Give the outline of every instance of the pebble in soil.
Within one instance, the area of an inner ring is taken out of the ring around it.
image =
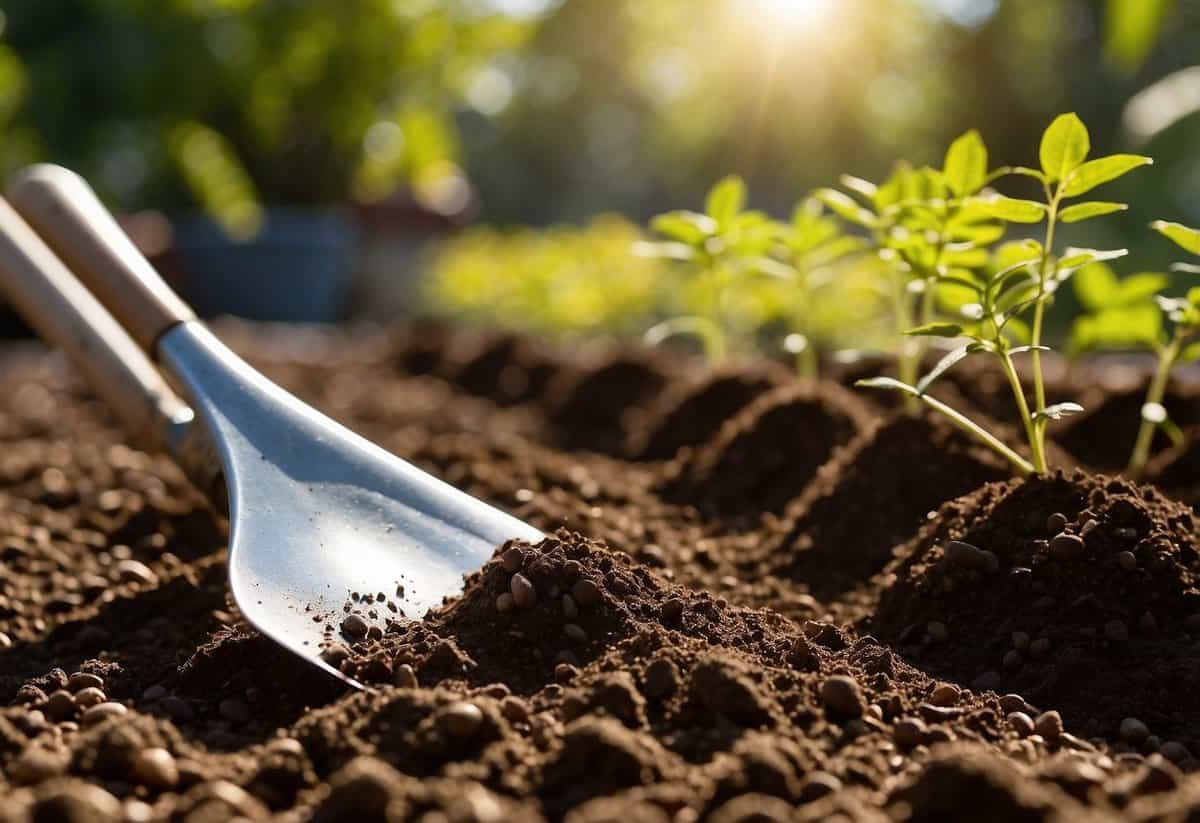
[[[1079,472],[990,484],[951,503],[906,546],[881,578],[878,608],[862,625],[928,671],[974,687],[1017,693],[1034,706],[1059,710],[1067,727],[1089,737],[1104,737],[1124,747],[1145,751],[1160,748],[1175,759],[1189,759],[1191,751],[1200,751],[1200,700],[1194,686],[1200,676],[1200,600],[1196,524],[1191,511],[1150,487]]]

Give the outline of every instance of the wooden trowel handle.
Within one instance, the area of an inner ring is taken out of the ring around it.
[[[146,352],[154,355],[156,342],[172,326],[195,318],[193,311],[172,291],[120,227],[84,179],[66,168],[49,164],[39,164],[23,169],[11,183],[8,193],[11,204],[76,276],[82,281]]]
[[[170,388],[155,366],[89,291],[72,274],[25,221],[4,200],[0,198],[0,293],[43,338],[63,349],[86,376],[94,389],[114,411],[131,436],[144,448],[172,450],[192,419],[192,411]]]

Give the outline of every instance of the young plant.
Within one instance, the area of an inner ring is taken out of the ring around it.
[[[729,176],[716,183],[708,193],[704,212],[681,210],[660,214],[652,219],[650,228],[666,238],[665,242],[638,244],[635,250],[641,254],[668,258],[683,262],[690,278],[702,294],[700,310],[692,314],[668,319],[646,331],[645,339],[653,346],[675,335],[690,334],[698,338],[710,363],[720,362],[728,353],[731,321],[727,308],[727,292],[742,276],[752,273],[766,262],[765,254],[775,241],[777,225],[761,212],[745,210],[746,186],[740,177]]]
[[[1158,358],[1158,365],[1141,409],[1141,421],[1126,473],[1135,480],[1140,476],[1149,457],[1154,432],[1161,428],[1175,440],[1182,438],[1178,428],[1172,423],[1162,402],[1171,371],[1176,364],[1200,359],[1200,287],[1191,287],[1183,298],[1172,298],[1160,295],[1155,297],[1159,307],[1171,325],[1171,332],[1160,331],[1153,340],[1153,346]],[[1150,226],[1192,254],[1200,255],[1200,230],[1164,221],[1156,221]],[[1200,274],[1200,265],[1177,262],[1171,270]]]
[[[876,254],[891,267],[890,283],[885,284],[892,302],[898,340],[897,371],[902,383],[915,384],[920,362],[927,350],[927,340],[920,336],[904,336],[914,326],[925,327],[933,320],[937,309],[935,286],[942,277],[970,271],[988,263],[988,247],[1004,234],[1003,224],[971,205],[971,198],[992,179],[987,170],[987,150],[979,134],[972,130],[957,138],[948,149],[941,170],[928,167],[914,169],[902,162],[880,186],[850,175],[842,178],[843,185],[857,196],[858,201],[841,191],[823,188],[816,196],[844,220],[868,230]]]
[[[833,275],[831,266],[865,247],[866,241],[861,237],[843,234],[837,221],[827,215],[821,202],[816,197],[807,197],[795,206],[790,223],[778,227],[778,245],[777,256],[782,265],[765,267],[766,273],[780,275],[788,282],[788,323],[791,331],[785,339],[785,349],[796,357],[798,375],[803,378],[814,379],[818,376],[819,363],[814,330],[821,304],[816,298],[817,291],[830,284]]]
[[[967,153],[960,179],[977,181],[976,191],[992,179],[1011,174],[1031,177],[1041,183],[1046,202],[1007,197],[993,192],[960,196],[959,219],[984,216],[1008,223],[1047,224],[1043,241],[1028,240],[1002,246],[993,256],[992,265],[981,274],[965,266],[953,271],[939,266],[932,275],[935,283],[975,296],[961,306],[965,322],[930,322],[908,330],[909,335],[969,339],[946,355],[918,382],[880,378],[860,382],[864,385],[900,391],[931,406],[1007,458],[1020,473],[1046,473],[1045,431],[1048,422],[1083,410],[1076,402],[1047,405],[1040,353],[1049,350],[1042,340],[1044,314],[1057,289],[1082,265],[1123,256],[1126,250],[1106,251],[1068,248],[1059,256],[1053,248],[1057,223],[1074,223],[1125,209],[1124,204],[1092,200],[1064,207],[1064,203],[1151,161],[1138,155],[1115,155],[1085,162],[1091,146],[1087,130],[1074,113],[1058,117],[1044,132],[1039,151],[1041,170],[1021,167],[986,173],[986,155],[978,158],[978,149]],[[1030,460],[1026,460],[970,419],[926,394],[935,381],[958,362],[978,352],[996,356],[1010,385],[1029,446]],[[1012,357],[1027,352],[1031,355],[1034,401],[1031,407]],[[1033,321],[1026,327],[1022,316],[1031,313]],[[948,161],[942,177],[949,179],[951,165]]]

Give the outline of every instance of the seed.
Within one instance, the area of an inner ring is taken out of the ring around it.
[[[934,689],[930,695],[929,699],[934,705],[941,706],[951,706],[957,703],[960,697],[960,690],[952,684],[946,683],[940,683]]]
[[[1063,513],[1055,512],[1048,517],[1046,525],[1050,534],[1059,534],[1068,524],[1068,519]]]
[[[69,677],[67,685],[68,690],[74,692],[78,692],[89,687],[102,689],[104,682],[102,678],[95,674],[83,672],[76,672]]]
[[[47,698],[42,710],[48,719],[56,723],[64,721],[74,717],[78,709],[73,697],[69,692],[60,689],[50,694]]]
[[[86,709],[97,704],[105,702],[107,698],[103,691],[93,686],[81,689],[74,696],[75,704],[82,709]]]
[[[511,610],[514,606],[514,599],[512,594],[508,592],[503,592],[496,598],[495,607],[498,613],[505,613]]]
[[[281,737],[271,740],[268,746],[268,750],[281,754],[295,756],[304,756],[306,752],[303,745],[299,740],[289,737]]]
[[[84,711],[81,717],[82,724],[86,726],[91,725],[112,717],[124,716],[127,712],[127,708],[123,704],[110,701],[100,703],[92,706]]]
[[[972,544],[960,541],[949,541],[945,547],[945,557],[951,565],[964,569],[978,569],[983,568],[986,562],[981,550]]]
[[[322,650],[320,654],[321,659],[334,668],[339,668],[342,662],[350,657],[350,651],[346,646],[339,643],[333,643]]]
[[[1013,632],[1012,639],[1013,648],[1021,653],[1029,650],[1031,639],[1028,633],[1022,632]]]
[[[912,717],[898,719],[893,729],[893,736],[896,742],[902,746],[909,747],[914,747],[923,743],[927,732],[927,728],[921,719]]]
[[[1021,712],[1028,711],[1028,705],[1022,696],[1010,693],[1000,697],[999,701],[1001,710],[1007,713]]]
[[[1080,536],[1061,531],[1049,543],[1049,554],[1057,560],[1070,560],[1081,556],[1085,550],[1085,544]]]
[[[179,782],[179,772],[174,757],[165,748],[153,747],[140,750],[133,758],[130,764],[130,772],[135,781],[149,788],[159,790],[169,790]]]
[[[1089,519],[1084,523],[1080,529],[1080,536],[1085,537],[1100,525],[1098,521],[1094,519]]]
[[[515,607],[524,609],[533,607],[537,601],[536,591],[532,583],[523,574],[515,573],[510,582],[510,589]]]
[[[525,701],[520,698],[513,696],[508,696],[501,701],[500,708],[502,715],[512,723],[527,723],[531,714],[528,706]]]
[[[1039,715],[1034,722],[1034,726],[1037,733],[1041,735],[1046,741],[1052,743],[1057,741],[1061,736],[1063,732],[1063,725],[1061,716],[1059,712],[1055,710],[1050,710]]]
[[[341,623],[341,629],[342,633],[351,638],[361,638],[366,636],[370,627],[366,620],[359,614],[351,613],[344,618]]]
[[[0,631],[0,649],[4,649],[12,647],[12,641],[8,634]]]
[[[1143,742],[1149,737],[1150,733],[1149,728],[1139,719],[1130,717],[1121,721],[1119,728],[1119,733],[1122,739],[1135,745]]]
[[[661,619],[665,622],[675,622],[681,618],[685,608],[682,600],[678,598],[671,598],[663,603],[660,611]]]
[[[1160,754],[1168,760],[1177,763],[1189,759],[1191,756],[1190,752],[1185,745],[1177,741],[1167,741],[1160,746],[1158,750]]]
[[[1010,727],[1021,737],[1027,737],[1033,733],[1035,729],[1035,723],[1027,713],[1020,711],[1010,713],[1007,717],[1007,721]]]
[[[588,639],[586,632],[579,625],[572,623],[564,624],[564,632],[570,641],[575,643],[582,644],[586,643]]]
[[[416,688],[418,685],[418,680],[413,667],[407,663],[403,663],[396,667],[394,673],[393,678],[396,685],[402,688]]]
[[[578,606],[583,607],[588,607],[596,605],[600,603],[602,598],[602,592],[599,586],[591,580],[585,579],[579,579],[572,587],[571,595]]]
[[[1123,550],[1117,554],[1117,560],[1120,567],[1126,571],[1134,571],[1137,567],[1137,558],[1133,553],[1127,550]]]
[[[554,670],[554,678],[557,683],[567,684],[573,681],[578,674],[578,669],[571,663],[564,659],[562,662],[557,663]]]
[[[849,717],[860,717],[864,711],[865,705],[858,684],[853,678],[843,675],[835,675],[826,679],[821,687],[821,697],[827,709],[837,714]]]
[[[444,731],[456,737],[467,737],[472,735],[479,729],[483,722],[483,714],[479,707],[469,702],[461,701],[448,705],[440,714],[438,720],[439,724]]]
[[[519,572],[523,566],[525,558],[525,552],[519,547],[512,547],[505,552],[501,558],[501,563],[504,569],[511,573]]]
[[[147,585],[152,585],[158,582],[157,575],[145,564],[137,560],[127,559],[117,562],[113,567],[113,577],[120,582],[132,582]]]
[[[1005,654],[1002,660],[1002,665],[1005,669],[1012,670],[1019,668],[1023,663],[1021,653],[1014,649],[1012,649]]]

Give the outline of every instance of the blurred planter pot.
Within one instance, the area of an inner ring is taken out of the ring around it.
[[[174,219],[169,268],[178,290],[202,316],[230,314],[250,319],[291,322],[331,322],[343,319],[358,254],[358,231],[353,217],[339,209],[274,208],[266,210],[263,228],[253,239],[243,242],[232,239],[211,219],[197,215]]]

